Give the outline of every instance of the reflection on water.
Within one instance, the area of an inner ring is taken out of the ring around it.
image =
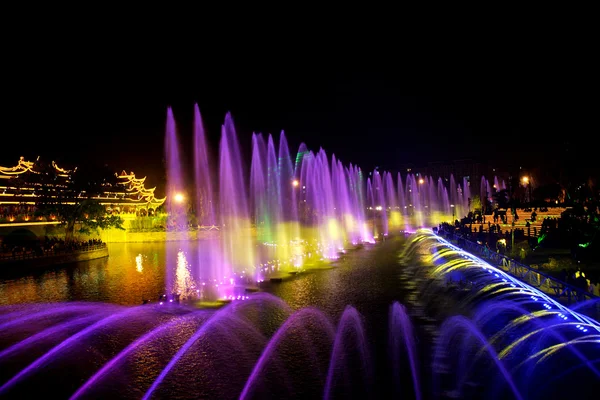
[[[138,254],[138,256],[136,256],[136,267],[137,271],[141,273],[143,270],[143,263],[142,265],[143,256],[142,254]]]
[[[193,281],[189,268],[189,264],[183,251],[179,251],[177,254],[177,263],[176,274],[175,291],[180,294],[184,297],[190,297],[193,293],[190,292],[196,292],[196,287]]]
[[[109,258],[94,260],[38,270],[24,275],[0,276],[0,305],[9,304],[35,302],[84,301],[95,301],[129,305],[140,305],[144,299],[156,300],[164,287],[166,246],[178,247],[176,242],[168,243],[109,243]]]
[[[24,273],[20,271],[4,272],[0,273],[0,305],[37,302],[93,301],[127,305],[140,305],[144,300],[157,301],[160,295],[165,294],[165,262],[167,254],[176,254],[176,258],[170,264],[176,278],[176,289],[183,297],[200,295],[204,287],[196,283],[200,277],[194,276],[193,267],[208,251],[209,241],[185,242],[185,254],[181,249],[183,242],[131,243],[108,243],[109,257],[107,258],[41,269]],[[275,250],[266,246],[261,246],[260,251],[265,260],[272,259]]]

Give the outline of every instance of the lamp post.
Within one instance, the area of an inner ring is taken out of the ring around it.
[[[452,222],[454,225],[455,221],[455,206],[456,205],[452,204],[450,206],[452,209]]]
[[[176,229],[181,229],[187,226],[187,217],[185,213],[186,196],[181,192],[176,192],[172,194],[172,198],[171,203],[167,210],[168,214],[168,225]]]
[[[179,204],[183,203],[185,199],[185,196],[181,193],[176,193],[174,196],[174,201]]]
[[[525,188],[526,199],[527,203],[530,203],[531,201],[531,191],[530,178],[527,176],[523,176],[521,180],[523,185]]]

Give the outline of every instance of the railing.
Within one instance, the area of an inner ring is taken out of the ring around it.
[[[532,267],[514,260],[502,254],[497,253],[486,247],[470,240],[462,235],[444,230],[440,230],[438,233],[468,252],[476,255],[520,280],[557,299],[565,299],[567,304],[576,303],[598,297],[583,288],[577,287],[547,274]]]
[[[205,231],[220,231],[222,226],[212,225],[199,225],[197,226],[189,226],[185,228],[180,228],[173,231],[175,232],[182,232]],[[130,227],[126,230],[131,233],[156,232],[172,232],[168,228],[157,226],[153,227]]]
[[[74,248],[61,248],[49,250],[45,250],[42,252],[38,252],[34,251],[11,254],[0,254],[0,262],[16,261],[34,259],[48,257],[48,256],[65,255],[86,252],[94,251],[106,248],[106,243],[90,244],[83,245],[79,245]]]

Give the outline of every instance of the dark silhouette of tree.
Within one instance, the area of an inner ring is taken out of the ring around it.
[[[108,214],[102,204],[92,198],[109,189],[111,185],[116,184],[116,176],[112,183],[114,174],[104,174],[105,171],[94,171],[88,174],[78,171],[68,174],[60,174],[53,168],[44,168],[40,167],[40,171],[29,184],[34,185],[36,192],[36,215],[55,219],[65,226],[65,242],[73,241],[76,224],[80,224],[79,233],[87,233],[112,227],[123,229],[123,220],[118,216]]]
[[[493,194],[494,201],[498,204],[498,208],[504,209],[508,209],[511,205],[511,201],[510,196],[507,189],[502,189]]]
[[[38,208],[37,214],[45,216],[55,216],[60,223],[65,226],[65,242],[73,241],[76,223],[80,223],[80,227],[77,233],[84,233],[88,234],[99,229],[115,228],[124,230],[123,226],[123,221],[120,216],[108,214],[103,206],[98,200],[87,199],[73,204],[59,203],[49,204],[45,204]]]
[[[562,192],[562,188],[560,184],[556,183],[551,183],[553,184],[549,184],[537,187],[534,189],[532,194],[535,201],[540,202],[553,201],[558,200]]]

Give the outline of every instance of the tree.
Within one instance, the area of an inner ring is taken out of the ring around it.
[[[44,216],[55,216],[60,223],[65,226],[65,242],[69,242],[74,239],[75,227],[78,222],[80,225],[78,232],[88,234],[99,229],[105,229],[113,227],[119,229],[124,230],[122,217],[108,214],[103,205],[97,200],[87,199],[73,204],[46,204],[38,207],[37,214]]]
[[[90,233],[99,229],[106,229],[112,227],[124,230],[122,217],[112,215],[108,215],[103,205],[97,200],[91,198],[103,191],[103,185],[107,184],[105,179],[100,179],[97,175],[84,175],[79,172],[70,174],[67,178],[56,173],[55,168],[40,168],[40,172],[36,177],[36,182],[31,182],[36,185],[36,215],[48,217],[55,219],[65,226],[65,241],[70,243],[74,238],[76,223],[81,224],[78,233]]]
[[[557,183],[552,183],[536,187],[533,191],[533,196],[536,201],[540,203],[551,202],[558,200],[561,196],[562,192],[562,187]]]
[[[507,189],[502,189],[493,194],[493,197],[496,202],[498,206],[498,208],[504,209],[508,209],[510,207],[511,203],[509,194]]]
[[[482,205],[481,200],[479,195],[474,195],[471,201],[471,207],[475,212],[480,211],[481,213],[482,209]]]

